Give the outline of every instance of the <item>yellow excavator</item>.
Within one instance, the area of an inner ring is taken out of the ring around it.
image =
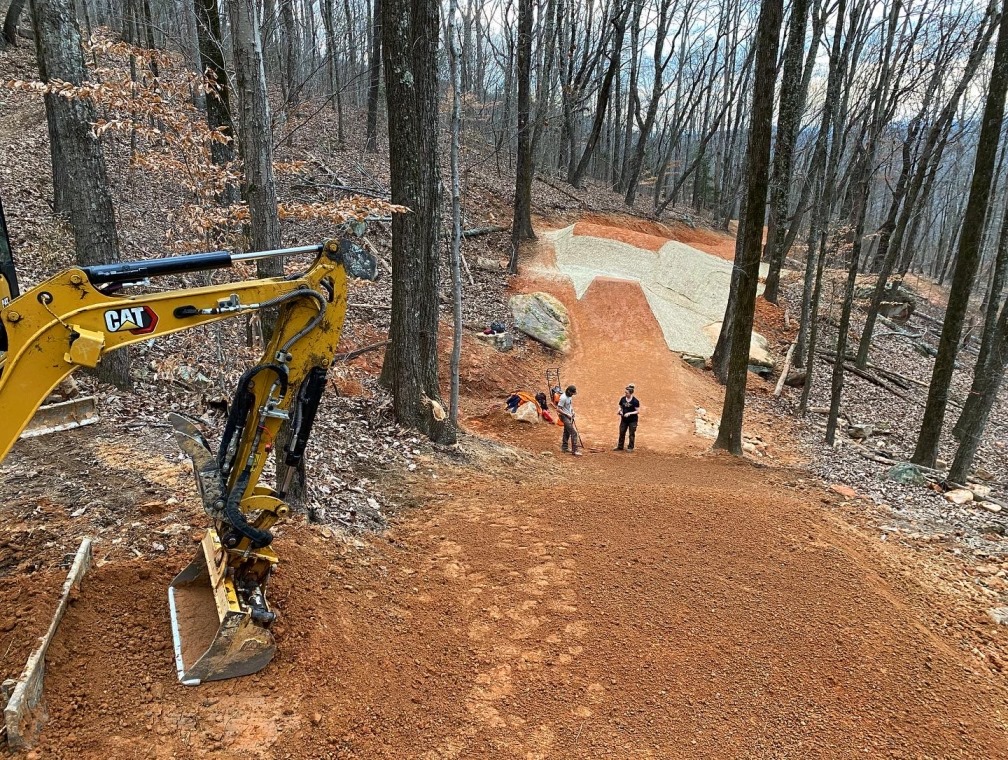
[[[107,353],[127,345],[266,309],[276,309],[277,321],[260,362],[243,373],[236,388],[216,454],[193,420],[177,414],[168,415],[178,442],[193,462],[197,488],[210,521],[196,558],[172,582],[168,591],[176,668],[181,683],[191,685],[255,673],[271,660],[276,646],[270,627],[276,616],[265,595],[278,556],[271,547],[271,527],[289,512],[284,499],[299,468],[340,336],[346,309],[347,276],[374,280],[377,270],[375,257],[349,240],[330,240],[321,245],[251,253],[215,252],[68,269],[19,295],[10,257],[0,271],[0,458],[5,457],[49,392],[78,367],[95,367]],[[225,268],[239,262],[296,255],[314,253],[314,261],[300,274],[124,296],[125,289],[144,288],[152,277]],[[282,426],[284,443],[273,488],[260,481],[264,466],[280,442]]]

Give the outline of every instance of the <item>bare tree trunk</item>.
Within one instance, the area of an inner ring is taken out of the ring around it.
[[[763,297],[771,303],[777,303],[780,271],[783,264],[785,250],[784,245],[785,223],[788,211],[793,155],[806,95],[801,89],[804,42],[809,10],[812,0],[796,0],[792,3],[787,46],[784,53],[778,122],[774,152],[773,175],[770,186],[771,196],[767,236],[767,256],[769,267]]]
[[[452,90],[451,143],[452,229],[451,252],[451,265],[453,292],[453,340],[450,370],[451,374],[449,422],[452,428],[458,430],[459,396],[459,375],[462,340],[462,284],[460,267],[462,234],[461,215],[461,189],[459,159],[461,124],[461,111],[462,83],[459,64],[464,52],[459,49],[457,24],[458,0],[450,0],[447,27],[448,47]]]
[[[437,143],[438,131],[438,87],[437,56],[439,36],[439,0],[387,0],[383,3],[382,18],[392,201],[408,207],[412,212],[394,215],[392,225],[392,267],[396,274],[392,281],[391,344],[386,352],[380,381],[392,391],[394,413],[401,424],[418,428],[433,440],[448,444],[455,441],[455,432],[443,414],[438,379],[438,329],[440,190]]]
[[[2,36],[0,34],[0,49],[3,49],[5,43],[12,46],[17,45],[17,31],[19,20],[25,4],[25,0],[12,0],[8,7],[3,26]]]
[[[614,17],[615,35],[609,63],[598,93],[592,127],[584,149],[572,175],[567,179],[574,188],[580,188],[582,180],[595,150],[602,132],[614,78],[619,68],[628,14],[632,7],[631,3],[627,0],[626,6],[618,10]]]
[[[975,375],[980,381],[971,392],[971,400],[975,391],[976,400],[968,416],[965,407],[959,423],[962,427],[960,438],[961,442],[950,468],[949,481],[961,484],[965,484],[991,410],[996,399],[1008,364],[1008,302],[1003,307],[993,335],[991,355],[981,374],[979,364]]]
[[[279,249],[281,241],[273,167],[273,155],[270,114],[265,77],[258,5],[256,0],[228,0],[229,17],[232,31],[239,113],[238,123],[240,147],[244,168],[243,195],[249,206],[252,250]],[[276,276],[283,273],[283,264],[279,258],[270,258],[257,261],[258,276]]]
[[[281,24],[283,32],[283,43],[284,69],[281,79],[281,87],[284,97],[282,112],[285,123],[293,121],[293,117],[300,99],[300,88],[298,80],[298,34],[294,19],[293,6],[294,0],[279,0],[279,9]],[[251,3],[256,0],[246,0]]]
[[[1008,0],[1002,2],[1002,21],[1000,25],[991,76],[978,139],[970,192],[964,216],[955,270],[920,434],[912,460],[916,464],[933,467],[936,460],[956,355],[958,351],[962,328],[979,259],[979,246],[988,204],[1008,85],[1008,24],[1003,21],[1008,15]]]
[[[517,274],[519,248],[522,241],[536,239],[531,223],[531,187],[533,174],[532,137],[530,126],[532,19],[532,0],[519,0],[518,54],[517,59],[518,93],[518,141],[516,183],[511,248],[508,271],[512,274]]]
[[[119,246],[113,205],[105,162],[99,141],[92,133],[92,125],[98,118],[92,101],[85,98],[67,98],[48,93],[45,97],[47,117],[55,162],[61,163],[61,173],[54,176],[54,183],[65,184],[59,189],[66,201],[70,225],[73,232],[78,266],[119,262]],[[35,34],[37,60],[41,81],[59,80],[79,86],[88,80],[81,45],[80,32],[76,24],[71,0],[31,0],[31,13]],[[108,354],[98,366],[98,377],[122,388],[130,388],[129,360],[125,350]]]
[[[382,0],[374,0],[372,42],[370,51],[368,101],[366,131],[368,152],[377,152],[377,118],[381,72],[382,18]]]
[[[969,423],[976,415],[983,393],[983,384],[987,377],[993,370],[990,366],[995,340],[998,310],[1008,270],[1008,195],[1007,193],[998,246],[985,313],[983,334],[974,372],[971,388],[959,418],[953,429],[954,434],[961,439]]]
[[[738,230],[744,241],[739,251],[744,255],[735,263],[742,273],[739,283],[740,294],[733,316],[731,351],[724,404],[719,431],[714,447],[724,449],[737,456],[742,456],[742,428],[748,363],[762,240],[763,219],[765,215],[776,73],[776,60],[783,14],[783,0],[763,0],[757,30],[756,69],[751,122],[747,150],[748,171],[745,209],[742,215],[744,228]]]
[[[234,130],[230,109],[229,83],[222,45],[221,26],[217,0],[194,0],[198,41],[202,70],[211,76],[216,83],[216,90],[207,93],[206,102],[208,127],[212,130],[219,130],[232,139],[225,143],[213,141],[210,148],[213,162],[219,166],[225,166],[234,160]],[[238,189],[229,185],[221,201],[226,204],[238,201]]]
[[[855,197],[853,210],[855,218],[852,247],[837,339],[836,354],[831,380],[831,400],[825,437],[826,443],[833,446],[839,414],[844,378],[844,363],[857,274],[858,275],[871,173],[870,164],[874,157],[873,135],[867,148],[857,147],[864,154],[855,159],[861,165],[854,186]],[[809,364],[813,362],[815,357],[810,357]]]

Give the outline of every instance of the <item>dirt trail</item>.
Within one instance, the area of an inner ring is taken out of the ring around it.
[[[427,485],[432,502],[363,553],[301,526],[288,529],[275,545],[285,558],[271,595],[282,613],[278,657],[260,676],[191,689],[177,685],[171,663],[164,589],[172,573],[143,563],[116,562],[98,568],[64,621],[47,674],[51,717],[39,749],[42,757],[478,758],[629,757],[1008,757],[1005,687],[927,626],[928,608],[900,582],[882,578],[863,539],[843,531],[814,503],[767,479],[766,471],[726,459],[637,452],[549,460],[564,482],[536,477],[534,463],[514,469],[514,478],[447,473]]]
[[[627,383],[634,383],[642,408],[637,445],[642,448],[663,451],[683,451],[699,446],[694,433],[695,404],[715,404],[718,392],[668,348],[639,283],[597,278],[581,299],[568,304],[574,326],[575,348],[564,367],[563,381],[577,384],[578,393],[575,403],[578,427],[588,446],[613,447],[618,426],[617,403]]]
[[[695,406],[721,406],[721,392],[668,349],[660,327],[639,284],[631,281],[597,277],[578,300],[571,281],[555,270],[553,251],[548,243],[542,242],[529,269],[530,274],[516,279],[515,290],[526,292],[540,290],[551,293],[564,303],[570,315],[574,340],[572,353],[561,360],[563,385],[574,384],[579,388],[575,406],[579,431],[588,447],[606,449],[615,445],[618,432],[617,403],[627,383],[634,383],[642,405],[638,444],[642,449],[683,452],[704,446],[694,435]]]

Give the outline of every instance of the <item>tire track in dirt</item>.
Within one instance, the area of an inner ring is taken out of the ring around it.
[[[464,631],[481,665],[473,677],[464,703],[468,716],[457,732],[423,756],[431,758],[461,757],[479,735],[488,731],[507,732],[511,738],[494,743],[497,749],[517,755],[549,756],[555,740],[549,723],[532,723],[514,709],[515,696],[548,670],[555,674],[565,672],[583,650],[578,642],[586,627],[579,615],[577,595],[569,583],[577,563],[569,556],[570,540],[561,540],[550,525],[547,506],[530,504],[527,498],[491,498],[485,503],[459,502],[426,526],[429,530],[448,520],[464,525],[463,534],[479,541],[477,553],[452,540],[442,539],[433,560],[445,577],[458,582],[456,591],[471,616]]]

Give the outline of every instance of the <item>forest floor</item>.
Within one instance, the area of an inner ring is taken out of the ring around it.
[[[462,438],[458,449],[439,450],[391,422],[387,398],[376,382],[380,352],[337,366],[311,445],[309,508],[278,526],[275,547],[283,560],[268,592],[279,613],[276,659],[257,676],[189,688],[179,685],[172,661],[166,587],[193,555],[203,522],[191,475],[163,423],[169,408],[185,410],[219,427],[209,408],[234,378],[219,362],[220,346],[241,343],[236,333],[208,332],[204,341],[168,341],[137,352],[135,394],[82,383],[102,399],[102,421],[92,427],[19,443],[0,468],[0,679],[17,675],[49,616],[68,561],[82,535],[95,535],[95,567],[73,600],[50,652],[45,687],[49,717],[31,758],[712,757],[1008,757],[1008,627],[995,625],[986,611],[1003,603],[1008,572],[1003,536],[985,527],[995,519],[949,509],[938,493],[890,487],[848,448],[825,450],[814,424],[791,417],[795,391],[775,400],[765,380],[751,376],[745,431],[767,444],[746,461],[714,454],[697,431],[698,408],[718,411],[722,392],[709,376],[670,353],[638,286],[599,279],[577,300],[571,282],[545,275],[551,253],[545,244],[531,251],[517,279],[476,267],[466,287],[467,325],[478,327],[506,312],[509,293],[547,289],[569,305],[575,349],[565,358],[522,339],[511,353],[499,353],[467,333],[462,370]],[[66,232],[46,211],[48,146],[41,104],[14,93],[0,105],[0,144],[11,161],[0,169],[0,181],[26,282],[67,263]],[[663,225],[610,211],[619,201],[596,189],[577,195],[536,182],[537,229],[596,224],[639,245],[671,237],[727,259],[734,248],[730,236],[684,224]],[[500,402],[514,388],[540,389],[546,366],[556,366],[579,386],[578,419],[592,454],[561,457],[557,427],[517,425]],[[139,195],[113,171],[125,258],[158,252],[165,222],[157,215],[165,186]],[[616,425],[613,393],[629,381],[659,390],[645,398],[637,452],[611,453]],[[469,176],[470,227],[500,220],[510,178]],[[848,402],[865,414],[913,417],[882,390],[851,378]],[[345,336],[348,349],[380,340],[388,326],[381,310],[350,309]],[[351,150],[323,156],[340,174],[385,178],[380,161]],[[780,311],[761,303],[758,326],[780,352],[793,336]],[[483,236],[470,243],[469,260],[503,258],[505,237]],[[352,303],[388,304],[388,282],[353,289]],[[0,57],[3,77],[32,75],[23,52]],[[284,229],[291,243],[313,240],[326,230],[312,226]],[[998,464],[1005,430],[997,426],[983,455]],[[908,372],[926,379],[929,362],[917,358]],[[868,498],[830,487],[853,482]]]

